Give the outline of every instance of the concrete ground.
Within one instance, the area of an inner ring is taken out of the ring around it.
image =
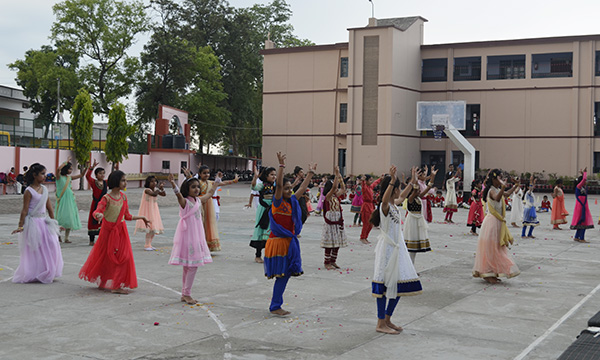
[[[375,332],[376,306],[370,292],[374,245],[363,245],[358,241],[360,227],[346,227],[350,246],[340,250],[338,264],[344,268],[340,271],[326,271],[323,267],[323,251],[319,246],[323,220],[319,217],[309,217],[300,238],[305,275],[290,281],[284,298],[285,306],[293,314],[286,318],[273,317],[268,311],[273,282],[265,279],[262,266],[254,262],[254,252],[248,245],[254,224],[254,211],[242,209],[249,196],[248,185],[240,184],[223,189],[220,228],[222,251],[215,254],[213,263],[199,269],[192,293],[202,304],[192,307],[179,302],[182,268],[167,264],[178,215],[175,199],[169,189],[167,197],[159,200],[166,232],[154,239],[155,252],[143,251],[143,235],[133,235],[134,222],[129,224],[140,287],[128,295],[113,295],[79,279],[77,275],[90,250],[86,230],[72,233],[73,244],[63,244],[64,275],[52,284],[13,284],[10,279],[19,262],[17,237],[9,234],[17,225],[21,199],[16,195],[0,197],[0,273],[0,359],[367,359],[371,358],[470,359],[556,359],[586,326],[588,319],[600,310],[600,265],[598,228],[588,231],[589,245],[572,241],[573,230],[552,231],[549,213],[538,214],[542,225],[535,229],[536,239],[520,239],[518,229],[510,229],[517,240],[511,251],[521,271],[520,276],[492,286],[470,276],[478,238],[468,234],[465,224],[468,210],[460,210],[453,225],[442,224],[442,209],[434,209],[434,222],[428,227],[433,252],[417,255],[416,264],[424,289],[423,295],[401,298],[393,319],[405,329],[400,335],[385,335]],[[85,229],[90,191],[77,191],[80,214]],[[141,189],[130,189],[128,193],[133,214],[137,211]],[[600,210],[595,197],[590,197],[591,211],[596,217]],[[345,224],[351,224],[353,215],[345,205]],[[567,210],[573,211],[573,195],[567,195]],[[373,230],[370,239],[376,241],[378,230]]]

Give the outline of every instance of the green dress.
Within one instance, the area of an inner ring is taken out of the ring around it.
[[[250,246],[256,249],[264,249],[266,242],[271,232],[269,225],[266,229],[261,228],[259,224],[261,219],[269,209],[271,205],[272,201],[271,199],[263,199],[263,202],[269,206],[265,207],[259,204],[259,205],[256,211],[255,224],[254,232],[251,239]],[[272,195],[274,192],[274,188],[271,184],[267,184],[267,190],[264,184],[258,184],[251,190],[262,192],[266,191],[267,194]]]
[[[60,226],[66,229],[77,230],[81,228],[81,223],[76,203],[74,194],[71,187],[71,176],[61,176],[56,179],[56,197],[57,199],[55,209],[56,209],[55,218],[58,222]]]

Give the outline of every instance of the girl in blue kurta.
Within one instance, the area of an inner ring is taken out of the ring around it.
[[[299,276],[303,274],[301,257],[298,236],[302,229],[302,214],[299,203],[292,191],[292,185],[290,181],[283,178],[283,170],[285,166],[285,156],[278,151],[279,168],[277,172],[276,188],[271,208],[269,213],[271,232],[266,244],[264,265],[265,275],[268,279],[275,278],[272,300],[269,309],[272,314],[283,316],[291,313],[281,308],[283,301],[283,294],[290,276]],[[309,171],[297,192],[301,194],[305,192],[317,166],[309,166]]]
[[[537,218],[535,203],[535,198],[533,194],[535,183],[535,179],[532,177],[529,181],[526,187],[526,191],[523,196],[522,199],[524,202],[523,219],[522,238],[534,238],[533,233],[534,227],[538,226],[539,222]],[[525,235],[527,226],[531,227],[530,228],[527,236]]]

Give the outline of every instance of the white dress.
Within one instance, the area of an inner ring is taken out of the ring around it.
[[[400,211],[396,205],[390,204],[388,216],[384,216],[383,212],[380,208],[380,234],[375,249],[375,255],[374,274],[372,284],[372,296],[379,297],[385,296],[389,298],[395,298],[399,296],[416,295],[422,293],[422,287],[404,241],[401,226],[401,222]]]
[[[523,220],[524,207],[522,198],[523,196],[523,190],[520,188],[512,194],[511,199],[512,208],[511,209],[510,223],[515,223],[520,226]]]

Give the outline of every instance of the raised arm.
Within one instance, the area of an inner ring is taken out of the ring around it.
[[[72,180],[76,180],[81,178],[84,177],[86,172],[87,172],[88,166],[87,164],[86,164],[80,173],[76,175],[72,176]]]
[[[429,181],[426,188],[419,194],[419,197],[422,197],[426,195],[433,186],[433,181],[438,171],[433,165],[431,173],[429,177],[430,180]]]
[[[505,194],[507,197],[512,195],[518,188],[519,190],[520,184],[520,179],[518,178],[514,178],[516,179],[513,179],[515,183],[513,185],[509,190],[505,192]]]
[[[336,194],[338,197],[346,194],[347,189],[346,186],[344,179],[343,179],[340,174],[339,184],[340,182],[340,188],[337,192]]]
[[[309,164],[308,168],[308,172],[305,177],[303,181],[298,189],[298,193],[300,194],[304,194],[310,183],[312,178],[314,175],[317,168],[317,164],[315,162],[314,166],[313,164]]]
[[[67,165],[67,163],[69,163],[71,159],[71,157],[69,156],[66,161],[60,164],[57,168],[55,175],[56,179],[60,178],[61,177],[60,173],[63,167]]]
[[[325,195],[326,199],[329,200],[335,195],[337,194],[337,189],[339,185],[340,179],[339,167],[335,167],[335,174],[332,187],[330,191],[326,194]]]
[[[279,162],[279,166],[277,171],[276,184],[274,199],[280,200],[282,199],[283,189],[283,170],[285,167],[285,162],[286,156],[285,154],[281,154],[281,152],[277,152],[277,157]]]
[[[577,188],[581,189],[583,187],[587,180],[587,167],[581,172],[583,177],[582,178],[581,182],[578,185],[577,183]]]
[[[392,194],[393,190],[393,186],[396,180],[396,173],[397,169],[393,164],[390,168],[389,173],[391,177],[391,180],[382,197],[381,204],[381,209],[384,215],[387,216],[389,212],[389,204]]]
[[[221,181],[218,186],[222,186],[220,187],[231,185],[235,183],[238,183],[239,179],[239,177],[237,173],[236,174],[234,180]]]
[[[395,202],[396,205],[399,205],[403,203],[409,195],[412,189],[413,185],[413,184],[417,185],[417,167],[412,167],[411,170],[411,182],[406,186],[405,187],[401,193],[400,196]]]
[[[181,208],[185,208],[186,206],[186,202],[185,198],[181,195],[179,187],[177,185],[174,180],[174,176],[171,174],[168,175],[168,180],[171,184],[173,188],[173,190],[178,200],[178,202]]]
[[[259,175],[258,170],[256,166],[256,164],[254,164],[253,167],[253,178],[251,183],[251,187],[254,191],[254,187],[256,186]]]

